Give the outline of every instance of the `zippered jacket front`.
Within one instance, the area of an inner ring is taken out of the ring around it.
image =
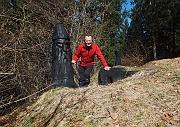
[[[79,45],[72,59],[73,60],[77,61],[80,57],[80,61],[77,63],[82,66],[86,66],[90,64],[93,65],[94,65],[94,60],[96,54],[98,58],[101,62],[104,67],[108,66],[107,65],[107,63],[100,49],[96,44],[92,43],[92,45],[91,46],[87,46],[83,43]]]

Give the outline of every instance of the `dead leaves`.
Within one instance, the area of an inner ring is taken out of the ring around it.
[[[72,127],[83,127],[81,123],[79,121],[77,124]]]
[[[118,114],[116,113],[110,113],[110,117],[115,120],[116,119],[118,118]]]
[[[163,118],[163,120],[164,120],[166,125],[169,126],[171,126],[176,127],[180,125],[178,125],[179,121],[178,123],[179,119],[180,118],[176,118],[173,114],[166,113]]]
[[[163,121],[164,119],[167,123],[168,122],[172,119],[173,115],[167,114],[165,114],[163,118]]]
[[[3,116],[1,117],[0,118],[0,126],[7,127],[12,127],[12,125],[10,125],[8,118],[4,116]]]

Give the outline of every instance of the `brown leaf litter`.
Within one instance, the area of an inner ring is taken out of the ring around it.
[[[140,70],[139,72],[127,78],[108,85],[104,86],[97,85],[97,75],[93,76],[91,80],[91,84],[87,87],[74,89],[68,88],[60,88],[52,89],[40,96],[36,103],[29,107],[18,115],[15,122],[14,121],[12,125],[16,127],[167,127],[180,127],[180,58],[175,58],[173,59],[167,59],[149,62],[143,66],[130,69]]]

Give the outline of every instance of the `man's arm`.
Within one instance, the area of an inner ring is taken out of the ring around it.
[[[111,67],[108,66],[106,61],[99,47],[97,45],[96,49],[96,53],[98,57],[98,58],[101,62],[104,67],[104,70],[108,70],[106,71],[110,70]]]
[[[74,54],[74,55],[72,59],[71,63],[75,64],[76,62],[79,58],[79,57],[81,50],[81,46],[78,46],[78,47],[75,53]]]

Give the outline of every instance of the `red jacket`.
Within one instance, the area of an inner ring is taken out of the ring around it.
[[[83,43],[79,45],[72,59],[73,60],[77,61],[80,57],[81,59],[81,61],[79,61],[79,65],[83,66],[87,66],[89,64],[94,65],[94,58],[96,54],[97,56],[105,68],[107,65],[106,61],[100,49],[96,44],[92,43],[91,47],[87,47],[90,49],[87,49],[85,44]]]

